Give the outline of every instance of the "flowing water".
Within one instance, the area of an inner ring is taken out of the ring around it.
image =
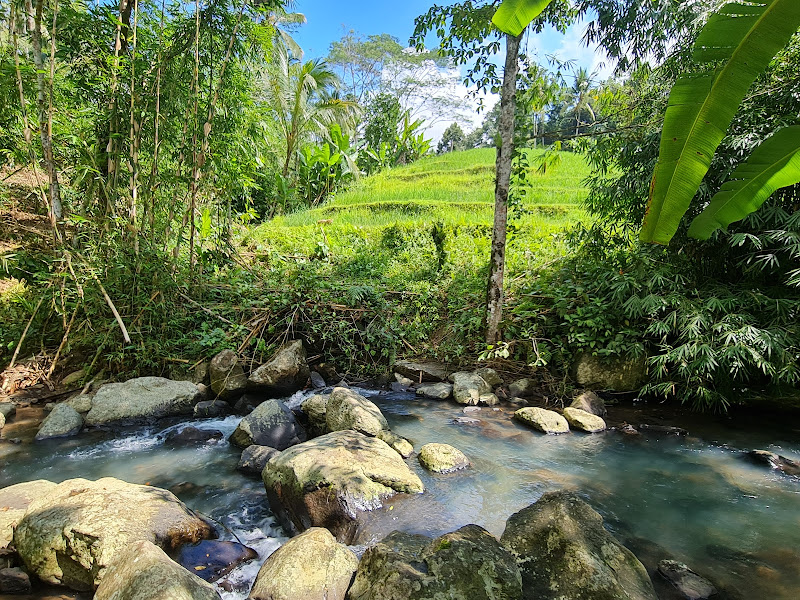
[[[513,422],[511,409],[483,409],[465,415],[456,404],[415,399],[411,394],[364,392],[382,409],[393,430],[418,446],[433,441],[452,444],[467,454],[473,464],[469,470],[438,476],[424,471],[413,458],[408,461],[427,487],[423,495],[390,498],[383,509],[370,515],[358,540],[361,548],[395,529],[436,536],[473,522],[499,536],[509,515],[537,500],[544,492],[565,488],[575,490],[604,516],[607,528],[634,551],[650,570],[661,558],[679,559],[716,583],[730,599],[796,600],[800,595],[800,480],[745,461],[743,450],[767,449],[796,460],[800,457],[800,432],[791,422],[778,424],[705,417],[666,417],[650,407],[610,407],[612,421],[671,423],[689,428],[689,436],[658,434],[630,437],[614,431],[591,435],[544,436]],[[19,434],[22,444],[0,443],[0,487],[39,478],[60,481],[75,477],[94,479],[106,476],[173,489],[181,500],[218,523],[222,539],[237,539],[258,551],[260,560],[241,566],[218,583],[224,599],[244,599],[261,562],[286,539],[270,512],[260,480],[235,471],[240,452],[223,440],[189,448],[169,448],[162,443],[167,432],[184,425],[172,422],[157,427],[83,433],[77,437],[42,443],[30,442],[34,429],[24,430],[25,408],[15,421],[24,424],[3,432],[6,438]],[[193,421],[193,426],[222,431],[227,437],[235,428],[239,417]],[[474,419],[478,422],[453,423],[458,416]],[[303,398],[295,395],[289,404],[296,407]],[[669,598],[668,588],[659,584],[659,591]]]

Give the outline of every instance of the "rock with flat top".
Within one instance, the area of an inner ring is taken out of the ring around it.
[[[515,419],[540,431],[547,434],[561,434],[569,432],[569,426],[567,420],[557,412],[536,407],[526,407],[516,411],[514,415]]]
[[[141,377],[118,383],[105,384],[98,390],[92,401],[92,406],[86,417],[86,424],[92,426],[112,424],[127,424],[152,421],[160,418],[192,414],[195,406],[203,397],[195,384],[185,381],[174,381],[158,377]]]
[[[14,531],[13,542],[27,570],[46,583],[65,586],[80,591],[93,590],[101,582],[109,566],[136,542],[146,541],[173,551],[185,543],[192,543],[214,535],[211,526],[192,512],[170,492],[160,488],[130,484],[111,477],[95,481],[73,479],[62,482],[47,492],[33,499]]]
[[[452,396],[453,389],[453,385],[448,383],[436,383],[434,384],[425,384],[417,387],[416,394],[426,398],[443,400],[448,399]]]
[[[247,383],[248,389],[278,396],[284,396],[295,392],[305,387],[310,375],[310,370],[306,361],[307,354],[301,340],[293,340],[278,350],[271,360],[257,368],[250,376]]]
[[[349,388],[337,387],[332,392],[326,404],[326,424],[329,431],[353,430],[369,436],[377,436],[379,432],[389,429],[388,423],[379,408],[373,403]]]
[[[141,540],[131,544],[120,553],[109,567],[94,596],[94,600],[219,600],[219,595],[213,586],[190,572],[170,559],[163,550],[149,541]]]
[[[396,362],[393,368],[394,372],[401,374],[416,383],[431,382],[440,382],[446,380],[449,372],[445,366],[439,363],[428,361],[410,361],[402,360]]]
[[[564,409],[564,416],[572,428],[578,429],[590,433],[600,432],[606,430],[606,422],[600,417],[577,408],[568,407]]]
[[[338,542],[325,528],[313,527],[288,541],[271,555],[263,564],[254,583],[249,596],[250,600],[344,600],[354,574],[358,566],[358,557],[346,546]]]
[[[270,506],[284,526],[291,531],[303,531],[313,526],[327,527],[341,543],[352,543],[356,536],[363,513],[380,507],[384,499],[398,493],[421,493],[424,489],[419,477],[412,472],[397,452],[381,440],[350,430],[330,433],[292,447],[269,461],[262,474]]]

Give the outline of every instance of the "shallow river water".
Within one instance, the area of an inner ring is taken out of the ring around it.
[[[800,599],[800,480],[745,461],[743,450],[768,449],[795,460],[800,456],[800,430],[792,423],[759,423],[732,419],[664,416],[657,408],[610,406],[611,421],[667,423],[688,428],[688,436],[657,434],[630,437],[614,431],[591,435],[573,433],[561,436],[544,436],[511,421],[511,408],[490,409],[464,414],[459,406],[446,402],[418,400],[409,394],[365,392],[381,408],[394,431],[412,441],[415,448],[432,441],[452,444],[467,454],[473,465],[468,471],[436,476],[424,471],[413,457],[408,462],[427,487],[423,495],[394,497],[368,519],[358,541],[362,547],[396,529],[436,536],[473,522],[499,536],[509,515],[537,500],[544,492],[564,488],[575,490],[604,516],[607,528],[634,551],[650,570],[663,557],[683,561],[718,585],[726,598],[790,600]],[[154,427],[83,433],[78,437],[32,444],[32,432],[24,430],[25,408],[18,417],[19,427],[3,431],[6,438],[18,433],[22,444],[0,443],[0,487],[39,478],[59,481],[76,477],[95,479],[106,476],[173,489],[181,500],[218,523],[222,539],[237,539],[259,551],[260,559],[237,569],[218,583],[224,599],[244,599],[261,562],[285,540],[268,507],[261,481],[235,471],[240,452],[223,441],[190,448],[166,448],[162,442],[167,431],[184,426],[173,422]],[[194,421],[194,426],[232,433],[240,417]],[[477,419],[479,423],[453,423],[456,417]],[[668,588],[655,581],[663,598],[670,598]],[[299,405],[299,395],[290,404]]]

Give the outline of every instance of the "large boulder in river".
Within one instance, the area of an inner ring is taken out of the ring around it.
[[[326,406],[326,423],[329,431],[353,430],[371,436],[377,436],[379,432],[389,429],[388,423],[380,410],[375,404],[348,388],[337,387],[332,392]]]
[[[217,396],[226,401],[236,401],[244,392],[248,381],[239,358],[233,350],[227,349],[217,354],[211,361],[209,365],[209,373],[211,389]]]
[[[400,360],[395,363],[393,367],[393,371],[410,379],[414,382],[438,382],[446,380],[449,372],[446,367],[440,363],[432,362],[423,362]]]
[[[306,352],[301,340],[294,340],[279,349],[271,360],[257,368],[250,376],[247,384],[249,389],[276,395],[287,395],[302,389],[309,379],[310,371],[306,361]]]
[[[105,384],[98,390],[92,402],[92,407],[86,417],[86,424],[94,426],[115,423],[129,423],[153,420],[164,417],[192,414],[194,406],[204,398],[195,384],[185,381],[174,381],[158,377],[141,377],[118,383]]]
[[[315,394],[303,401],[301,405],[301,411],[305,414],[308,419],[308,432],[310,436],[315,437],[330,432],[328,428],[326,415],[327,409],[327,403],[330,397],[330,394],[323,395],[319,394]]]
[[[64,481],[45,494],[34,498],[14,532],[13,542],[28,571],[47,583],[66,586],[78,590],[92,590],[101,582],[108,567],[135,542],[144,540],[171,550],[183,544],[210,537],[214,534],[211,526],[192,512],[170,492],[159,488],[130,484],[111,477],[94,481],[75,479]]]
[[[569,426],[567,420],[561,415],[554,411],[536,407],[527,407],[517,410],[514,414],[515,419],[546,434],[560,434],[569,432]]]
[[[0,550],[9,546],[12,542],[13,530],[22,518],[31,502],[35,499],[44,496],[56,487],[55,483],[45,480],[36,480],[10,486],[0,489]]]
[[[313,526],[328,528],[342,543],[352,543],[357,532],[360,514],[380,507],[382,500],[398,492],[421,493],[424,488],[418,476],[412,472],[397,452],[380,439],[369,437],[351,430],[330,433],[292,447],[269,461],[262,474],[270,506],[288,530],[303,531]]]
[[[591,391],[587,391],[576,397],[571,404],[570,407],[579,409],[600,417],[606,417],[607,411],[604,400],[595,393]]]
[[[77,434],[83,426],[83,417],[73,408],[66,404],[59,404],[49,413],[42,423],[35,437],[36,440],[42,440],[54,438],[71,436]]]
[[[432,540],[428,537],[395,531],[364,553],[348,595],[349,600],[519,600],[522,595],[522,581],[514,557],[487,531],[476,525],[468,525],[456,531]]]
[[[434,443],[429,443],[422,446],[419,452],[418,459],[421,465],[428,470],[437,473],[443,474],[466,468],[470,466],[470,462],[466,455],[456,448],[448,444]]]
[[[645,359],[610,358],[594,356],[590,353],[580,354],[573,366],[573,374],[578,384],[586,388],[624,392],[629,391],[636,391],[642,386],[647,376]]]
[[[337,542],[327,529],[314,527],[291,539],[272,554],[261,567],[249,595],[250,600],[343,600],[358,566],[358,558],[348,547]]]
[[[141,540],[131,544],[119,552],[108,569],[94,596],[94,600],[219,600],[219,595],[211,584],[204,581],[170,559],[161,548],[146,540]]]
[[[291,446],[306,440],[306,433],[291,411],[282,401],[272,399],[261,403],[250,414],[243,418],[230,438],[231,443],[241,448],[246,448],[254,444],[271,447],[279,450],[283,450]]]
[[[604,529],[602,517],[574,493],[560,491],[545,494],[539,501],[516,513],[508,519],[500,542],[515,556],[522,574],[523,586],[523,600],[559,600],[565,598],[573,600],[656,600],[656,595],[646,569],[636,557]]]
[[[455,372],[451,377],[453,384],[453,398],[457,403],[465,405],[477,405],[481,397],[492,393],[492,388],[484,379],[475,373],[461,372]]]
[[[571,407],[564,408],[564,416],[571,427],[577,429],[590,433],[600,432],[606,430],[606,423],[601,417],[577,408]]]
[[[432,384],[427,384],[417,387],[416,394],[426,398],[443,400],[448,399],[452,396],[453,390],[453,385],[448,383],[434,383]]]

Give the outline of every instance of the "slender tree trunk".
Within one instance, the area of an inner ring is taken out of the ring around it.
[[[109,131],[106,149],[107,158],[106,171],[106,184],[105,189],[113,194],[113,198],[106,193],[106,215],[115,213],[113,204],[116,200],[117,186],[119,171],[119,143],[117,137],[119,127],[118,104],[117,94],[118,90],[120,56],[127,50],[127,40],[130,29],[130,15],[131,11],[130,0],[120,0],[119,7],[120,20],[117,25],[114,48],[114,56],[112,66],[112,79],[110,89],[109,112]]]
[[[151,172],[146,192],[149,198],[149,231],[151,236],[155,236],[155,192],[156,180],[158,175],[160,140],[159,136],[160,122],[161,85],[162,71],[162,54],[164,23],[164,18],[165,0],[162,0],[160,23],[158,61],[155,90],[155,112],[153,124],[154,130],[153,136],[154,140]],[[144,205],[147,206],[147,200]]]
[[[190,252],[190,264],[193,268],[195,264],[195,236],[196,230],[195,217],[198,189],[198,185],[200,177],[200,154],[197,147],[198,141],[197,137],[198,115],[198,110],[200,90],[199,77],[199,43],[200,15],[199,0],[195,0],[196,19],[194,68],[195,92],[193,107],[193,127],[192,150],[193,159],[192,166],[192,173],[190,183],[190,204],[189,215],[190,237],[189,254]]]
[[[487,292],[486,333],[486,344],[495,345],[501,338],[500,325],[502,318],[504,295],[503,290],[507,229],[507,219],[508,201],[513,154],[514,122],[516,87],[519,48],[522,35],[515,37],[506,34],[506,57],[501,96],[501,106],[499,122],[501,145],[498,151],[496,165],[495,204],[490,269]]]
[[[41,142],[45,166],[48,172],[49,180],[50,218],[54,223],[62,218],[62,211],[59,182],[54,160],[52,146],[52,97],[49,104],[45,96],[46,88],[43,53],[42,48],[42,32],[43,0],[37,0],[35,8],[34,27],[32,34],[32,41],[34,57],[34,62],[37,72],[37,104],[39,116]],[[51,40],[51,57],[54,53],[55,37],[55,20],[57,13],[57,4],[54,10],[54,19],[53,36]],[[53,60],[51,59],[51,74],[50,89],[52,94]]]
[[[130,183],[129,218],[129,232],[133,242],[134,251],[138,256],[139,248],[138,222],[137,216],[139,177],[139,147],[140,139],[139,134],[140,124],[136,116],[135,67],[137,39],[138,11],[138,0],[133,0],[134,22],[132,32],[131,76],[129,134],[130,153],[129,158]]]

